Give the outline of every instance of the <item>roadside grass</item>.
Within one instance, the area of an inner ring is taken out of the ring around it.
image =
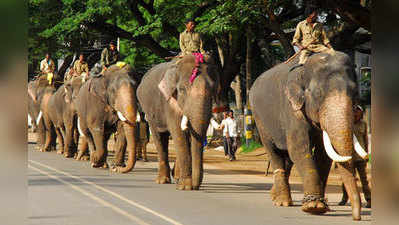
[[[241,144],[239,154],[244,154],[254,151],[254,150],[262,147],[263,146],[259,143],[253,140],[250,141],[248,146],[246,145],[246,141],[244,137],[242,137],[241,140]]]

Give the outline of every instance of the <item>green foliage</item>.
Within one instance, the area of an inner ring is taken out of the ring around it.
[[[246,140],[243,136],[241,139],[241,149],[240,154],[245,154],[253,151],[257,149],[262,147],[263,146],[259,143],[255,141],[251,140],[247,146],[246,144]]]

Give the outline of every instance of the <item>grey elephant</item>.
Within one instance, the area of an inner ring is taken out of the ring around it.
[[[200,64],[198,68],[199,74],[191,84],[190,80],[193,70],[196,67],[195,56],[189,55],[181,59],[159,64],[155,66],[145,74],[137,90],[138,99],[144,113],[149,124],[155,146],[158,152],[159,165],[158,176],[155,182],[162,184],[171,182],[168,155],[168,142],[170,134],[176,147],[177,157],[174,176],[177,181],[177,189],[182,190],[198,190],[201,184],[203,176],[203,143],[211,116],[212,104],[212,99],[215,97],[218,85],[219,75],[217,68],[210,57],[205,57],[205,62]],[[158,87],[162,79],[166,80],[166,85],[169,90],[174,90],[172,94],[173,98],[176,99],[181,112],[170,105]],[[189,129],[184,129],[186,124]],[[186,118],[185,123],[183,118]]]
[[[77,124],[80,134],[86,138],[89,147],[91,164],[92,167],[107,167],[106,159],[107,157],[107,150],[106,145],[110,135],[116,131],[118,127],[123,130],[123,137],[126,138],[128,155],[127,165],[125,167],[119,166],[113,168],[114,171],[124,173],[131,171],[134,167],[136,161],[135,152],[135,142],[134,138],[137,107],[136,90],[137,83],[136,74],[131,67],[127,65],[121,69],[116,65],[107,69],[103,75],[90,77],[81,88],[73,103],[77,111],[78,117]],[[86,149],[79,149],[78,158],[85,154]]]
[[[50,98],[52,96],[59,86],[59,84],[54,85],[54,83],[50,84],[48,81],[46,76],[39,76],[33,81],[29,82],[28,87],[28,93],[29,99],[28,109],[29,113],[33,116],[37,126],[38,138],[37,142],[40,151],[49,151],[55,149],[56,145],[54,128],[48,123],[46,123],[48,116],[47,105]]]
[[[328,207],[324,197],[326,184],[332,160],[338,162],[338,169],[349,195],[352,206],[353,220],[360,220],[360,197],[357,189],[351,157],[355,144],[355,150],[363,157],[368,154],[363,149],[359,148],[357,141],[353,136],[353,115],[352,107],[357,98],[357,89],[354,66],[349,57],[340,51],[334,54],[323,53],[312,55],[303,67],[289,72],[290,67],[296,63],[297,59],[288,64],[282,63],[265,72],[256,79],[250,91],[250,103],[253,109],[253,115],[259,131],[263,145],[271,157],[271,163],[274,170],[274,184],[271,191],[272,200],[276,206],[290,206],[292,202],[288,180],[291,166],[293,161],[303,179],[304,196],[302,210],[309,213],[320,214],[328,211]]]
[[[84,81],[81,77],[76,77],[68,81],[57,90],[49,99],[46,109],[47,113],[45,117],[45,121],[49,121],[48,126],[54,126],[59,146],[57,153],[62,154],[67,158],[75,156],[77,146],[78,144],[79,136],[76,123],[77,117],[76,111],[72,103],[72,98],[76,97]]]

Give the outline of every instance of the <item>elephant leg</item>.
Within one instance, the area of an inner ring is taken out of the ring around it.
[[[271,198],[275,206],[285,206],[285,207],[293,205],[291,196],[290,189],[287,177],[288,177],[291,169],[286,167],[285,161],[287,157],[282,156],[282,151],[278,150],[270,140],[262,129],[259,129],[259,133],[265,150],[269,156],[270,162],[274,172],[273,179],[274,181],[273,186],[270,192]]]
[[[362,186],[364,197],[367,203],[366,208],[371,208],[371,192],[369,186],[369,182],[368,182],[366,169],[367,163],[366,161],[361,161],[363,162],[355,162],[355,166],[357,171],[358,171],[359,176]]]
[[[148,142],[144,140],[142,142],[141,149],[142,147],[143,161],[146,162],[148,161],[147,154],[147,146]]]
[[[51,122],[49,121],[45,121],[45,142],[43,148],[40,150],[43,152],[51,151],[51,150],[53,146],[53,142],[55,142],[54,133],[54,127],[53,127]]]
[[[193,190],[192,175],[192,158],[189,137],[180,129],[180,124],[176,123],[175,126],[171,128],[172,132],[172,138],[176,147],[176,155],[177,155],[176,159],[179,171],[180,172],[179,177],[179,181],[176,188],[179,190]]]
[[[90,158],[91,162],[91,166],[95,168],[104,166],[106,157],[106,150],[104,134],[104,128],[94,127],[96,128],[89,128],[92,135],[95,147],[95,151],[91,153]]]
[[[307,130],[295,129],[287,134],[287,144],[290,157],[295,164],[303,179],[304,192],[304,196],[302,208],[303,211],[314,214],[322,214],[328,211],[329,209],[323,197],[324,192],[323,189],[323,185],[320,178],[317,166],[312,157],[312,154],[310,146],[310,141],[309,136]]]
[[[89,150],[88,142],[86,137],[82,137],[77,156],[76,155],[76,160],[89,160],[89,159],[88,148]]]
[[[172,172],[173,178],[174,179],[176,184],[179,183],[179,180],[181,176],[180,175],[180,171],[179,162],[177,158],[176,158],[173,168]]]
[[[59,147],[57,151],[57,154],[63,154],[64,152],[64,141],[63,136],[61,130],[61,128],[60,127],[56,127],[55,129],[59,145]]]
[[[153,137],[154,143],[158,152],[159,168],[158,172],[158,176],[156,179],[156,183],[160,184],[171,183],[170,173],[170,169],[168,157],[168,151],[169,133],[165,133],[153,132]],[[150,129],[153,131],[156,129]]]
[[[322,196],[324,197],[327,182],[332,163],[332,161],[328,156],[325,150],[322,138],[321,133],[317,133],[311,138],[315,145],[314,158],[314,159],[316,163],[317,169],[319,172],[320,178],[322,185]]]
[[[126,147],[127,147],[127,142],[123,129],[118,129],[118,133],[114,135],[117,135],[116,144],[116,151],[114,163],[115,166],[120,166],[124,167]],[[123,128],[122,125],[121,128]]]
[[[67,125],[65,128],[65,144],[64,153],[64,157],[68,158],[73,157],[75,153],[74,144],[73,133],[74,135],[74,129],[72,125]]]
[[[142,143],[139,139],[136,143],[136,148],[137,150],[136,151],[138,161],[140,159],[142,159]]]
[[[38,124],[37,127],[37,149],[41,150],[44,146],[45,142],[45,129],[43,121],[43,119],[41,119]]]

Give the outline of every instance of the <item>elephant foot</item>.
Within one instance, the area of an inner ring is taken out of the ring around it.
[[[271,196],[273,203],[274,206],[279,206],[288,207],[293,205],[293,203],[289,190],[284,190],[284,189],[277,192],[274,186],[273,187],[271,191]]]
[[[91,165],[92,168],[102,168],[106,169],[109,168],[108,164],[106,163],[96,163],[92,162]]]
[[[171,183],[171,179],[170,176],[166,176],[158,175],[158,176],[155,181],[156,181],[157,184],[167,184]]]
[[[190,178],[181,178],[183,179],[179,179],[179,183],[177,183],[176,188],[178,190],[198,190],[199,187],[196,188],[198,189],[194,189],[194,187],[192,185],[192,179]]]
[[[331,211],[330,210],[327,204],[324,199],[324,198],[315,197],[311,195],[307,195],[309,196],[304,197],[302,208],[302,212],[303,211],[307,213],[319,215],[319,214],[323,214],[329,211]]]
[[[69,152],[65,152],[64,155],[65,158],[73,158],[74,156],[74,154]]]
[[[273,205],[278,206],[282,206],[286,207],[294,205],[293,204],[287,177],[285,176],[285,172],[281,171],[279,171],[274,174],[274,183],[272,188],[270,192],[271,198],[273,202]]]

